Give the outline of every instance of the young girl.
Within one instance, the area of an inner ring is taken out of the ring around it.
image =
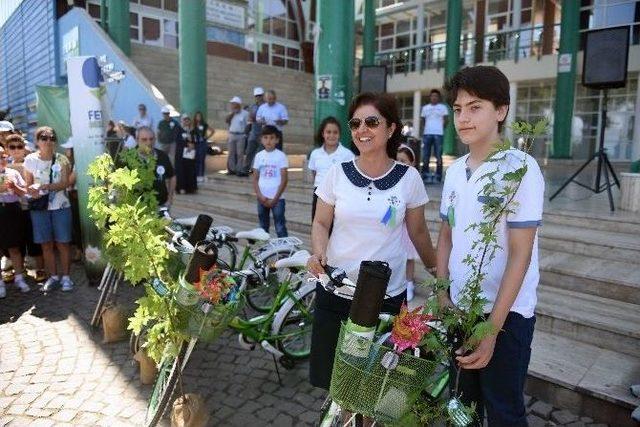
[[[406,271],[407,293],[407,301],[411,301],[414,296],[414,284],[415,260],[419,259],[419,255],[411,241],[405,226],[404,226],[402,239],[407,255]],[[415,167],[415,155],[413,150],[408,145],[402,144],[399,148],[397,153],[396,160],[400,163]]]

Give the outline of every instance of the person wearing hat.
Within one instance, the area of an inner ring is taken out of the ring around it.
[[[12,123],[8,121],[0,121],[0,145],[4,147],[5,145],[5,138],[14,132],[14,127]]]
[[[249,129],[243,167],[243,175],[251,172],[253,161],[256,153],[262,149],[262,145],[260,143],[260,137],[262,128],[262,124],[256,120],[256,114],[259,108],[264,102],[264,96],[265,90],[261,87],[255,87],[253,90],[254,100],[254,104],[250,106],[248,110],[249,116],[248,121],[250,129]]]
[[[242,101],[240,97],[236,96],[229,100],[231,113],[227,116],[226,121],[229,126],[227,171],[231,175],[244,175],[243,167],[244,167],[243,159],[246,143],[246,132],[249,114],[246,110],[242,109]]]
[[[157,139],[156,148],[164,152],[167,154],[173,166],[175,166],[176,150],[176,145],[182,132],[180,125],[175,119],[171,118],[171,110],[165,105],[161,110],[163,119],[159,121],[157,129]]]

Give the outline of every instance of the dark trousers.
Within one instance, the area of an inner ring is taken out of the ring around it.
[[[430,173],[430,169],[429,165],[431,156],[431,152],[433,149],[436,160],[436,179],[441,180],[443,169],[443,162],[442,158],[443,148],[443,135],[425,134],[427,135],[423,135],[423,161],[422,176],[425,177]]]
[[[536,317],[526,319],[518,313],[510,312],[497,338],[493,355],[489,363],[485,368],[477,370],[461,370],[458,393],[461,394],[461,399],[467,406],[472,402],[476,402],[476,410],[478,414],[479,426],[481,426],[486,412],[488,427],[527,427],[527,421],[523,393],[531,352],[531,345]],[[451,371],[451,387],[454,388],[457,369],[456,362],[453,360]]]
[[[275,206],[271,208],[267,208],[258,202],[257,204],[258,214],[260,225],[266,232],[269,232],[270,224],[270,212],[272,212],[274,220],[277,237],[288,237],[288,232],[286,227],[285,210],[285,199],[279,199]]]
[[[283,132],[279,130],[278,131],[277,135],[278,137],[278,143],[276,144],[276,148],[282,151],[283,151]]]
[[[208,146],[206,142],[202,141],[197,143],[195,147],[196,151],[196,156],[195,160],[196,164],[196,173],[197,177],[202,177],[205,175],[206,167],[205,162],[206,164],[206,157]]]
[[[256,153],[260,151],[261,147],[262,147],[258,139],[250,137],[247,141],[247,145],[245,151],[244,163],[242,169],[244,173],[250,173],[252,168],[253,163]]]

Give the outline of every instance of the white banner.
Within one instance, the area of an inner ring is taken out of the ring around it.
[[[68,58],[67,65],[70,110],[70,117],[71,129],[74,140],[76,156],[77,158],[81,148],[82,155],[87,154],[94,158],[103,151],[103,140],[104,132],[102,100],[106,92],[98,63],[95,57],[80,56]]]
[[[217,0],[207,0],[206,7],[206,20],[214,23],[236,28],[245,29],[245,8],[241,6],[236,5]]]

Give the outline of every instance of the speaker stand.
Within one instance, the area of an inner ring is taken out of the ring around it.
[[[608,89],[603,90],[603,106],[601,110],[601,125],[599,139],[599,146],[598,151],[579,168],[574,174],[569,177],[553,195],[549,199],[551,202],[566,187],[572,182],[597,194],[607,190],[610,209],[612,212],[615,210],[611,188],[615,185],[619,188],[620,184],[616,174],[609,160],[604,147],[604,142],[605,130],[607,122],[607,113]],[[575,178],[595,159],[597,159],[597,168],[594,187],[578,182]],[[601,186],[601,174],[604,174],[604,182]],[[612,183],[610,179],[610,173],[613,179]]]

